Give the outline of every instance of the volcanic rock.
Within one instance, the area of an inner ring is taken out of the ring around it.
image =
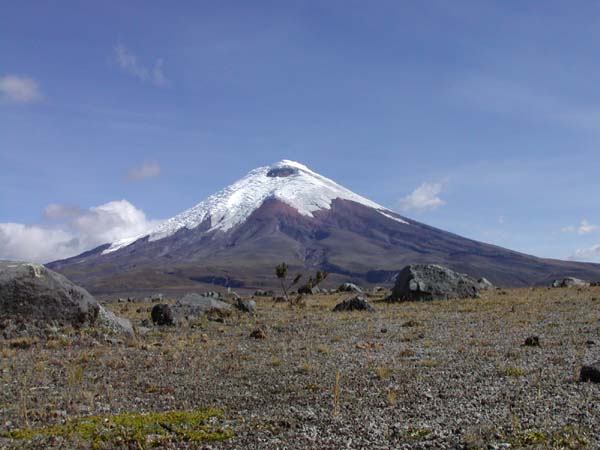
[[[256,290],[254,293],[255,296],[264,297],[268,297],[273,296],[273,291],[261,290]]]
[[[263,329],[259,328],[257,328],[250,333],[249,337],[256,339],[266,339],[267,336],[266,333]]]
[[[151,314],[152,322],[156,325],[162,326],[167,325],[174,325],[174,320],[173,313],[170,306],[167,304],[156,304],[152,309]]]
[[[254,313],[256,309],[256,302],[253,300],[245,300],[240,298],[238,299],[237,299],[234,305],[239,311],[244,312],[250,313]]]
[[[362,289],[355,284],[353,283],[345,282],[347,283],[343,283],[338,289],[338,292],[348,292],[359,293],[359,294],[363,292]]]
[[[483,277],[484,278],[480,278],[477,282],[479,290],[491,290],[495,288],[495,287],[488,279]]]
[[[47,322],[54,321],[62,325],[80,326],[86,324],[93,324],[97,319],[100,308],[95,299],[84,289],[71,283],[67,278],[40,265],[23,262],[0,261],[0,306],[3,316],[29,320],[41,320]]]
[[[587,287],[591,284],[587,281],[573,277],[566,277],[566,278],[554,280],[551,286],[555,288],[576,287]]]
[[[119,317],[104,308],[83,288],[74,284],[63,276],[43,266],[26,262],[0,261],[0,309],[4,319],[15,320],[25,323],[55,323],[59,325],[68,325],[77,327],[96,324],[103,325],[117,332],[133,336],[134,332],[131,324],[128,320]]]
[[[194,293],[191,293],[176,302],[176,308],[183,307],[191,307],[195,311],[204,313],[218,310],[223,311],[230,311],[232,307],[227,303],[216,299],[212,296],[207,296]]]
[[[581,368],[580,373],[580,381],[585,382],[589,382],[600,383],[600,361],[589,365],[585,365]]]
[[[539,347],[540,345],[540,341],[538,336],[530,336],[525,339],[524,345],[533,347],[535,346]]]
[[[438,265],[428,264],[414,264],[406,267],[398,274],[395,285],[389,298],[390,301],[413,301],[464,298],[477,298],[479,294],[478,282],[474,279],[467,275],[459,273]]]
[[[336,305],[333,310],[334,312],[349,311],[361,311],[374,312],[376,311],[375,307],[366,300],[364,296],[360,295],[346,300]]]

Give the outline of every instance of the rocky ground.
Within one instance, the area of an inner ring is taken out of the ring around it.
[[[600,448],[600,384],[578,382],[580,365],[600,360],[600,287],[595,288],[496,290],[483,293],[481,299],[389,304],[372,297],[376,312],[331,312],[334,305],[352,294],[323,295],[307,300],[305,307],[292,307],[259,297],[256,315],[235,312],[221,321],[201,320],[174,327],[152,327],[136,339],[126,339],[92,330],[48,329],[48,337],[0,339],[0,448],[78,448],[321,449]],[[149,319],[151,304],[115,303],[107,306],[140,326],[143,319]],[[527,336],[539,336],[539,346],[524,346]]]

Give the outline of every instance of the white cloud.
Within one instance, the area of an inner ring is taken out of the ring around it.
[[[144,163],[129,170],[126,174],[125,178],[129,181],[138,181],[159,176],[161,172],[161,167],[158,163],[154,162],[144,162]]]
[[[144,82],[150,82],[156,86],[163,87],[169,84],[168,80],[165,75],[163,70],[164,62],[161,58],[157,59],[151,68],[139,63],[137,57],[126,47],[122,44],[117,44],[114,48],[115,59],[118,65],[127,73],[139,79]]]
[[[404,211],[409,211],[411,210],[421,212],[429,210],[433,210],[445,204],[445,201],[438,197],[442,189],[442,183],[433,183],[425,182],[417,188],[410,194],[400,200],[399,205],[400,209]]]
[[[0,223],[0,259],[19,260],[38,262],[44,262],[76,254],[77,250],[80,246],[76,237],[70,232],[60,229],[48,228],[36,225],[26,225],[18,223]]]
[[[571,233],[576,231],[577,229],[578,228],[572,225],[562,227],[560,231],[566,233]]]
[[[0,78],[0,97],[15,103],[30,103],[41,100],[43,97],[39,89],[39,86],[37,82],[31,78],[12,75],[7,75]]]
[[[586,234],[590,233],[594,231],[599,227],[590,223],[585,219],[583,219],[578,229],[578,233],[581,234]]]
[[[566,233],[572,233],[576,232],[581,235],[591,233],[598,230],[599,226],[592,224],[586,219],[582,219],[579,226],[575,226],[571,225],[563,227],[560,231]]]
[[[590,248],[579,249],[572,255],[567,259],[575,261],[590,261],[594,259],[600,255],[600,244],[589,247]]]
[[[45,217],[59,222],[48,226],[13,223],[0,223],[0,259],[8,259],[45,262],[72,256],[106,243],[110,243],[124,238],[146,234],[161,221],[149,220],[143,211],[137,208],[125,199],[106,203],[102,205],[86,209],[57,204],[48,205],[44,212]]]

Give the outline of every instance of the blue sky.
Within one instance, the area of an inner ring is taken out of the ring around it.
[[[0,18],[0,257],[43,261],[66,255],[144,229],[191,206],[255,168],[284,159],[295,159],[362,195],[417,220],[470,237],[540,256],[600,261],[600,210],[599,206],[600,70],[600,2],[528,2],[506,1],[338,1],[55,2],[27,1],[5,3]]]

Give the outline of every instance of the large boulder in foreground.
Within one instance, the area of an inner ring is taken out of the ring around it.
[[[0,308],[4,316],[15,319],[50,322],[66,325],[80,326],[86,324],[93,324],[98,318],[100,307],[94,298],[84,289],[75,285],[63,276],[40,265],[23,262],[0,261]]]
[[[0,261],[0,309],[3,318],[27,323],[68,325],[78,327],[87,325],[100,324],[108,327],[118,332],[133,334],[133,330],[129,321],[118,317],[98,304],[94,297],[83,288],[74,284],[63,276],[43,266],[31,263],[10,261]]]
[[[414,264],[406,267],[398,274],[395,285],[388,300],[393,301],[423,301],[443,299],[466,298],[475,298],[479,297],[479,286],[478,281],[467,275],[459,273],[438,265],[428,264]]]

